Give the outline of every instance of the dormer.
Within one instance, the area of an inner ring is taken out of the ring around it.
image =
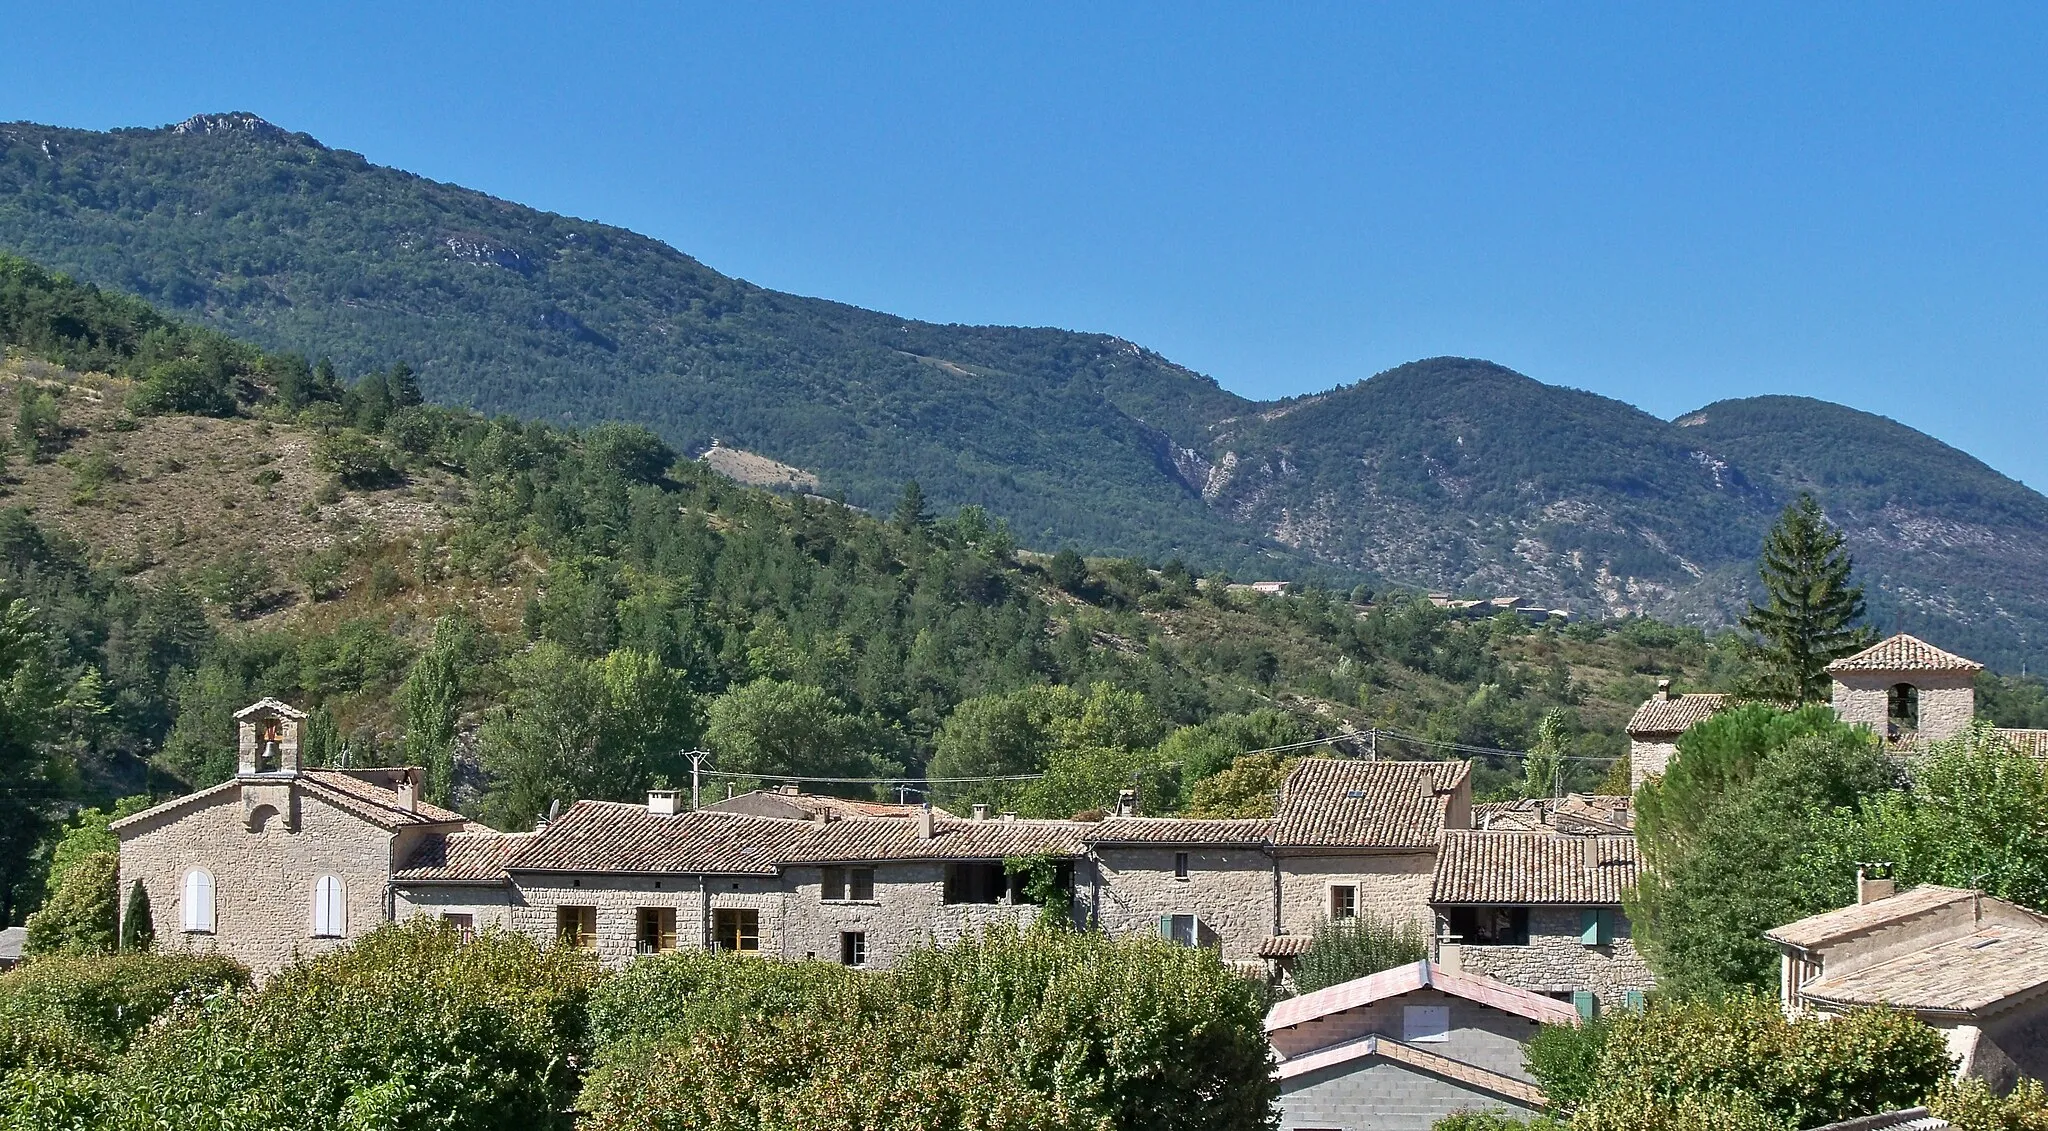
[[[1940,741],[1966,730],[1974,716],[1974,681],[1984,665],[1938,648],[1910,635],[1900,633],[1858,653],[1833,662],[1826,668],[1833,679],[1833,705],[1836,713],[1845,723],[1869,725],[1875,732],[1897,742]]]
[[[296,776],[301,768],[301,737],[306,714],[276,699],[265,698],[235,713],[239,742],[238,775],[243,777],[266,776]]]

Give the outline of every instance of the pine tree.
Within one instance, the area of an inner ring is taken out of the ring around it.
[[[423,394],[415,374],[407,364],[401,361],[394,364],[387,377],[390,399],[394,407],[411,407],[423,403]]]
[[[1865,612],[1862,588],[1851,581],[1853,566],[1841,533],[1829,522],[1812,496],[1805,494],[1787,507],[1764,541],[1759,569],[1767,599],[1740,619],[1743,627],[1758,636],[1751,653],[1760,671],[1751,692],[1762,698],[1801,703],[1825,701],[1831,690],[1825,668],[1830,662],[1867,646],[1870,633],[1854,624]]]
[[[147,892],[139,878],[132,884],[121,921],[119,944],[120,950],[130,952],[151,950],[154,938],[153,917]]]
[[[923,492],[920,486],[914,479],[906,483],[894,514],[894,520],[897,526],[907,533],[924,527],[929,521]]]

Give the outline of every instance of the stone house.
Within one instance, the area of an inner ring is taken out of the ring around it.
[[[1676,756],[1676,742],[1683,732],[1717,713],[1730,703],[1730,697],[1713,693],[1674,693],[1670,680],[1659,680],[1658,695],[1642,704],[1626,726],[1630,741],[1630,788],[1632,793],[1648,779],[1662,775]]]
[[[1110,935],[1155,934],[1188,944],[1217,946],[1228,959],[1254,961],[1264,938],[1280,933],[1279,896],[1282,877],[1271,842],[1272,819],[1189,819],[1125,816],[1107,819],[1086,831],[1085,891],[1079,893],[1095,924]]]
[[[2010,902],[1969,890],[1927,885],[1896,893],[1892,881],[1859,877],[1857,904],[1817,915],[1766,932],[1781,952],[1781,1000],[1787,1011],[1830,1014],[1867,1006],[1887,1006],[1907,1011],[1945,1034],[1960,1075],[1982,1077],[1998,1091],[2009,1091],[2019,1077],[2048,1078],[2048,919]]]
[[[1599,1009],[1640,1008],[1655,981],[1635,947],[1621,899],[1637,880],[1636,842],[1631,836],[1561,835],[1556,833],[1454,831],[1446,833],[1430,900],[1438,923],[1438,961],[1445,968],[1484,976],[1573,1004],[1579,1015],[1591,1018]]]
[[[1540,1112],[1546,1100],[1524,1066],[1523,1048],[1542,1024],[1575,1024],[1579,1017],[1570,1005],[1483,976],[1424,961],[1395,968],[1283,1001],[1271,1009],[1264,1024],[1277,1058],[1282,1131],[1368,1127],[1390,1131],[1426,1131],[1440,1118],[1459,1111],[1500,1110],[1523,1116]]]
[[[1281,789],[1270,839],[1280,875],[1277,936],[1308,934],[1321,920],[1370,915],[1388,923],[1430,923],[1429,898],[1438,850],[1446,829],[1470,829],[1472,808],[1469,764],[1462,762],[1351,761],[1305,758],[1290,774]]]
[[[233,779],[111,823],[120,846],[120,889],[124,894],[138,881],[148,894],[159,948],[230,954],[264,977],[300,956],[338,947],[391,918],[391,880],[427,841],[473,828],[464,816],[420,800],[420,772],[414,768],[310,769],[301,767],[299,745],[304,714],[268,698],[238,712],[238,772]]]
[[[1827,669],[1833,680],[1832,708],[1845,723],[1862,724],[1894,741],[1940,741],[1967,729],[1974,717],[1974,682],[1983,665],[1938,648],[1907,634],[1898,634],[1862,651],[1829,664]]]

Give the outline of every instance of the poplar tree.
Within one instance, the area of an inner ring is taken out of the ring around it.
[[[1854,624],[1865,612],[1862,587],[1852,583],[1853,564],[1840,531],[1829,522],[1811,494],[1803,494],[1784,511],[1763,542],[1759,571],[1767,595],[1763,604],[1754,604],[1739,623],[1758,637],[1751,653],[1760,670],[1753,689],[1759,697],[1794,703],[1822,702],[1830,696],[1830,683],[1825,670],[1830,662],[1868,646],[1869,631]]]

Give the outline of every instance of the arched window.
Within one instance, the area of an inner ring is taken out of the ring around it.
[[[1888,695],[1888,711],[1889,721],[1902,730],[1918,730],[1918,690],[1912,684],[1900,683],[1891,688]]]
[[[215,911],[215,886],[213,877],[204,869],[192,869],[186,873],[183,880],[181,905],[183,930],[188,933],[214,933],[216,924]]]
[[[323,876],[316,883],[314,890],[313,925],[312,933],[314,937],[329,938],[339,938],[344,936],[346,923],[344,890],[341,881],[333,876]]]

